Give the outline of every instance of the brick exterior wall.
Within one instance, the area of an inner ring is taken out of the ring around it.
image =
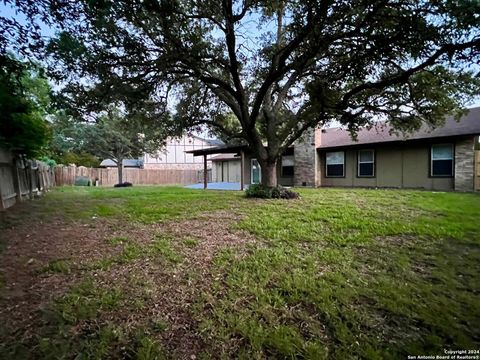
[[[454,187],[455,191],[473,191],[474,181],[474,139],[470,137],[470,139],[458,141],[455,145],[455,172]]]
[[[294,145],[294,159],[295,163],[294,182],[294,186],[304,186],[313,187],[318,186],[317,158],[315,130],[311,129],[306,132]]]

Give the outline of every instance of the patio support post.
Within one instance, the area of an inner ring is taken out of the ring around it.
[[[241,162],[241,164],[240,189],[242,192],[244,189],[244,177],[245,159],[244,152],[242,149],[240,152]]]
[[[208,180],[207,165],[207,155],[203,155],[204,159],[204,189],[207,189]]]

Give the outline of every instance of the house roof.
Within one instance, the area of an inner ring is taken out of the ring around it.
[[[469,113],[462,117],[459,122],[455,121],[453,117],[448,117],[444,125],[433,130],[424,124],[417,132],[409,134],[400,134],[390,133],[393,127],[383,122],[378,124],[370,130],[366,129],[359,130],[356,141],[353,141],[348,130],[340,128],[322,129],[320,145],[316,148],[323,149],[369,144],[415,140],[434,138],[438,138],[467,135],[476,135],[480,134],[480,107],[469,109]]]
[[[214,146],[219,146],[224,144],[224,142],[222,140],[218,139],[207,139],[197,135],[192,134],[187,136],[193,137],[206,142]]]
[[[240,158],[234,154],[220,154],[210,158],[211,161],[224,161],[239,160]]]
[[[185,151],[186,153],[190,153],[194,155],[195,156],[205,155],[218,154],[236,153],[243,150],[244,151],[248,150],[248,145],[243,144],[237,145],[231,145],[225,144],[219,146],[207,148]]]
[[[143,166],[143,161],[140,159],[124,159],[122,163],[124,167],[135,167],[139,168]],[[117,167],[117,165],[113,160],[109,159],[105,159],[100,163],[100,167]]]

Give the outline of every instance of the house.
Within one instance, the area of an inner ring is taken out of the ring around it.
[[[157,152],[152,154],[143,154],[143,165],[145,169],[191,169],[202,170],[204,166],[203,159],[194,156],[187,151],[202,149],[220,145],[224,143],[215,139],[205,139],[195,135],[185,135],[180,138],[169,138],[165,147]],[[211,169],[210,157],[207,158],[208,163],[207,167]]]
[[[125,168],[143,168],[143,163],[142,159],[125,159],[122,161],[124,169]],[[105,159],[100,163],[100,167],[105,168],[117,168],[117,163],[110,159]]]
[[[165,147],[157,152],[152,154],[144,154],[138,159],[126,159],[122,161],[125,168],[163,169],[171,169],[203,170],[203,159],[194,156],[186,151],[198,149],[202,149],[223,144],[221,141],[217,140],[204,139],[194,135],[185,135],[180,138],[168,138],[167,142]],[[116,163],[110,159],[106,159],[101,162],[100,167],[117,167]],[[211,168],[210,156],[208,160],[207,169]]]
[[[480,107],[471,109],[458,123],[452,118],[448,118],[444,126],[432,130],[425,126],[411,134],[395,134],[387,124],[381,123],[369,130],[361,129],[358,133],[357,140],[353,140],[347,130],[341,128],[317,129],[306,133],[304,137],[285,152],[277,165],[277,175],[279,184],[286,186],[305,186],[407,188],[437,190],[474,191],[476,174],[479,170],[475,170],[475,150],[479,147],[480,124]],[[189,151],[193,155],[212,156],[213,169],[212,173],[214,182],[239,181],[247,185],[261,181],[260,166],[246,145],[223,146]]]
[[[214,182],[241,182],[241,160],[239,154],[229,154],[225,153],[211,157],[212,165],[212,178]],[[286,186],[294,186],[294,147],[290,147],[283,155],[280,163],[277,168],[277,177],[280,184]],[[261,169],[258,161],[247,153],[248,165],[244,171],[244,178],[247,178],[246,184],[259,183],[261,179]]]

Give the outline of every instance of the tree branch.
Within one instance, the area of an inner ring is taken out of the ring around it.
[[[453,56],[455,52],[458,52],[476,46],[480,47],[480,39],[476,39],[465,43],[457,44],[446,44],[442,46],[433,54],[420,64],[414,67],[382,80],[375,82],[366,82],[354,88],[345,94],[339,104],[339,108],[346,108],[348,105],[348,101],[357,94],[366,90],[380,90],[392,85],[399,84],[405,82],[413,75],[425,69],[430,66],[435,64],[440,57],[446,54]]]

